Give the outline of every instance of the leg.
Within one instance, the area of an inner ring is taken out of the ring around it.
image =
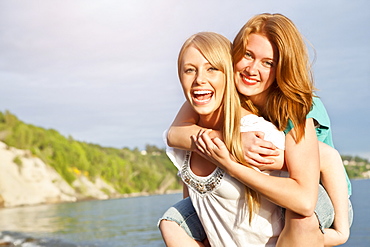
[[[286,210],[285,217],[285,226],[279,237],[276,247],[294,247],[298,246],[303,247],[305,246],[310,247],[323,246],[324,239],[323,234],[320,230],[318,220],[315,214],[309,217],[304,217],[293,212],[289,210]]]
[[[186,247],[186,246],[193,247],[191,246],[198,247],[204,247],[203,243],[200,242],[195,240],[188,235],[176,222],[167,220],[161,220],[159,227],[162,235],[162,237],[167,247],[183,246]]]
[[[324,229],[329,227],[333,224],[334,218],[334,208],[332,203],[328,194],[321,184],[319,185],[318,194],[318,200],[315,209],[315,213],[310,217],[304,217],[286,209],[285,220],[285,226],[282,232],[279,237],[277,246],[320,246],[324,246]]]
[[[331,227],[331,229],[325,229],[325,246],[336,246],[345,243],[349,237],[349,230],[351,221],[348,216],[353,212],[349,210],[348,201],[348,194],[346,178],[342,160],[338,151],[327,145],[319,141],[320,157],[320,163],[321,181],[327,192],[334,207],[335,216],[333,225],[326,226],[325,228]]]
[[[199,219],[191,202],[190,198],[186,198],[176,204],[166,211],[162,218],[160,219],[159,226],[163,239],[167,247],[176,246],[208,246],[203,244],[203,242],[206,243],[206,236],[203,228]]]

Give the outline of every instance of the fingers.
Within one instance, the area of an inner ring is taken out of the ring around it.
[[[199,142],[200,136],[201,136],[201,132],[200,132],[196,135],[198,136],[192,136],[193,141],[195,144],[197,153],[200,153],[205,154],[206,152],[206,151],[203,144]]]
[[[266,149],[274,150],[277,148],[276,147],[272,142],[264,140],[264,136],[265,136],[264,132],[258,131],[249,131],[247,132],[242,132],[241,134],[243,143],[247,145],[243,145],[248,149],[255,147],[260,147]]]
[[[198,151],[205,155],[205,154],[210,155],[209,149],[204,140],[203,136],[204,134],[207,130],[200,130],[195,138],[193,139]]]
[[[196,146],[198,151],[202,153],[203,155],[205,154],[210,156],[214,151],[218,149],[217,145],[216,145],[210,137],[209,134],[212,130],[200,130],[195,138],[195,136],[192,136],[194,142]]]
[[[255,136],[261,139],[264,139],[265,133],[260,131],[250,131],[252,132],[256,135]]]
[[[272,150],[272,151],[276,149],[276,146],[271,142],[260,138],[256,138],[258,139],[255,139],[255,144],[261,147],[261,148],[268,149]]]
[[[276,148],[271,142],[264,140],[264,133],[259,131],[242,132],[242,141],[245,159],[248,163],[257,167],[261,167],[265,165],[269,165],[274,164],[273,156],[278,156],[279,152]],[[272,158],[265,158],[269,156]]]
[[[218,149],[219,149],[223,146],[225,146],[224,142],[220,139],[220,138],[216,137],[212,139],[213,143],[215,144]]]
[[[204,130],[202,134],[201,135],[201,140],[204,141],[202,142],[208,146],[206,147],[213,148],[214,148],[214,144],[209,134],[212,130]]]
[[[247,163],[248,163],[257,167],[261,169],[266,165],[273,164],[275,161],[271,159],[268,159],[263,157],[258,154],[254,153],[247,153],[249,154],[245,154],[244,157]]]
[[[218,148],[210,137],[209,134],[211,131],[212,130],[204,130],[199,139],[199,141],[203,146],[207,153],[211,154],[218,149]]]
[[[263,146],[255,145],[250,147],[245,151],[247,152],[256,154],[256,158],[257,156],[263,159],[262,155],[263,156],[275,156],[279,155],[279,151],[276,148],[274,149],[267,148]]]

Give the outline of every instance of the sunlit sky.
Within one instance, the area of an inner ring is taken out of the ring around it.
[[[212,31],[220,33],[232,40],[245,22],[254,15],[264,12],[281,13],[293,20],[303,34],[311,43],[316,53],[314,68],[315,84],[331,118],[335,145],[341,154],[357,155],[370,159],[370,67],[369,63],[370,49],[370,2],[363,0],[350,1],[346,0],[279,1],[213,0],[157,0],[150,1],[140,0],[53,0],[0,1],[0,86],[2,93],[0,99],[0,111],[9,110],[24,122],[43,127],[55,129],[64,135],[79,140],[118,148],[125,147],[142,149],[148,144],[164,147],[161,134],[170,124],[184,100],[176,72],[176,61],[178,52],[185,39],[198,31]]]

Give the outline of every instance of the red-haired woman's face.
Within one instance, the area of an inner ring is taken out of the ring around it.
[[[278,59],[278,52],[276,46],[271,43],[267,38],[268,37],[258,34],[250,34],[248,38],[248,43],[245,49],[245,54],[242,59],[235,64],[235,81],[238,91],[242,94],[248,96],[256,106],[262,106],[265,102],[268,91],[267,90],[275,80],[276,76],[276,67]]]

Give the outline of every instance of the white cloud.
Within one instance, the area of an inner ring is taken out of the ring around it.
[[[294,1],[277,2],[273,1],[256,2],[235,0],[231,1],[161,0],[156,1],[134,0],[123,1],[115,0],[102,1],[94,0],[52,1],[42,0],[18,1],[0,1],[0,84],[3,94],[0,98],[0,110],[9,109],[21,119],[33,124],[56,129],[66,135],[71,135],[78,139],[110,146],[144,147],[146,143],[162,146],[161,133],[171,122],[184,99],[177,77],[176,66],[177,54],[184,40],[194,33],[201,31],[216,31],[232,40],[239,29],[252,15],[263,12],[281,12],[291,18],[314,45],[318,55],[315,67],[317,83],[335,126],[335,140],[340,141],[339,148],[346,152],[366,152],[368,148],[363,134],[367,132],[367,127],[355,122],[367,123],[369,118],[368,82],[370,78],[366,54],[369,54],[370,33],[368,28],[364,28],[370,20],[367,1],[357,1],[353,3],[344,0],[323,2],[316,0],[305,3]],[[359,132],[349,145],[347,130],[355,128]],[[350,125],[346,118],[353,120]]]

